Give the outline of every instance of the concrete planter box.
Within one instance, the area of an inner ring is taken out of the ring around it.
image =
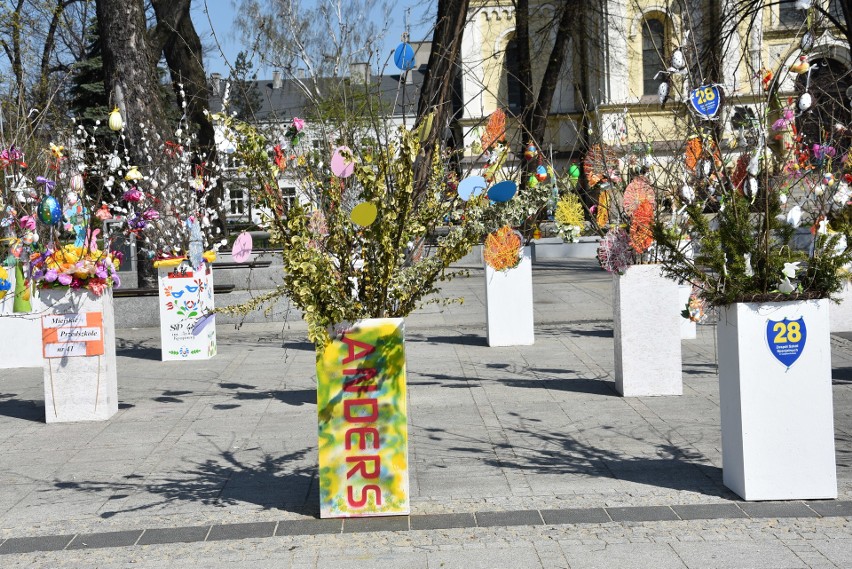
[[[15,338],[14,342],[6,341],[0,343],[0,369],[5,369],[25,367],[43,367],[43,361],[41,343],[41,334],[40,317],[36,311],[30,314],[16,314],[13,309],[15,290],[15,272],[13,267],[7,271],[11,287],[7,293],[0,301],[0,338]],[[33,291],[33,305],[35,309],[38,305],[37,292]]]
[[[209,315],[214,307],[213,280],[211,263],[205,263],[197,270],[193,269],[188,261],[184,261],[178,266],[158,268],[161,345],[161,357],[163,361],[186,360],[207,360],[217,353],[215,315]]]
[[[112,291],[108,290],[98,297],[84,289],[53,288],[40,290],[40,297],[46,311],[41,319],[42,340],[38,343],[44,349],[44,389],[46,422],[97,421],[107,420],[118,411],[115,334]]]
[[[487,333],[488,346],[500,346],[532,345],[534,340],[533,292],[532,283],[531,254],[530,247],[523,247],[520,264],[515,268],[504,271],[497,271],[485,264]]]
[[[580,237],[579,241],[575,243],[566,243],[561,238],[557,237],[537,239],[532,242],[531,248],[532,262],[535,263],[541,260],[571,258],[581,258],[590,259],[596,257],[600,239],[598,236],[588,236],[586,237]]]
[[[832,333],[837,332],[847,332],[852,331],[852,283],[847,281],[836,297],[840,300],[839,304],[832,302],[829,303],[830,330]]]
[[[724,484],[746,500],[787,500],[837,498],[837,489],[834,440],[828,301],[824,300],[774,303],[740,303],[723,308],[717,328]]]
[[[615,351],[615,381],[617,391],[624,396],[657,396],[682,395],[681,347],[681,317],[678,309],[679,291],[676,283],[662,275],[660,265],[633,265],[627,269],[624,275],[613,274],[614,345]]]

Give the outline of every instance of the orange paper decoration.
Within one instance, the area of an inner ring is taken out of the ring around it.
[[[654,191],[647,179],[641,176],[636,178],[628,184],[625,190],[623,198],[623,205],[625,212],[631,216],[641,203],[647,201],[653,204],[655,200],[655,196]]]
[[[488,122],[484,133],[481,138],[481,144],[483,149],[487,151],[496,143],[505,143],[506,121],[506,117],[504,111],[498,107],[489,117]]]
[[[654,211],[653,203],[648,201],[643,201],[637,207],[633,215],[630,228],[630,242],[631,246],[636,252],[641,254],[647,250],[653,242],[653,234],[652,227]]]
[[[491,233],[486,237],[483,252],[483,257],[486,264],[495,270],[501,271],[516,267],[520,261],[520,251],[522,244],[521,238],[519,234],[513,230],[510,226],[506,225]]]

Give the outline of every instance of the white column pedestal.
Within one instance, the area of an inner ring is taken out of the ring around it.
[[[486,295],[487,337],[488,345],[494,347],[499,346],[532,345],[534,340],[533,290],[532,283],[532,268],[530,247],[524,247],[519,265],[505,271],[497,271],[485,264]]]
[[[746,500],[779,500],[837,498],[828,306],[830,301],[824,300],[775,303],[739,303],[722,309],[717,329],[724,484]]]
[[[83,289],[79,290],[56,288],[40,290],[40,297],[47,310],[42,317],[42,345],[45,357],[44,372],[45,417],[47,423],[79,421],[98,421],[108,419],[118,411],[115,335],[112,290],[107,290],[100,298]],[[99,337],[102,345],[98,350]],[[90,355],[98,351],[103,353]]]
[[[613,308],[614,314],[615,377],[616,389],[622,396],[661,396],[682,394],[681,345],[681,317],[677,308],[679,296],[678,285],[673,281],[663,276],[659,265],[633,265],[628,268],[624,275],[614,274]]]

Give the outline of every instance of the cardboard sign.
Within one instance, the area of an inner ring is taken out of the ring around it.
[[[693,109],[700,116],[705,119],[713,119],[718,112],[721,106],[721,94],[719,88],[715,85],[705,85],[691,91],[689,99]]]
[[[353,517],[387,515],[405,515],[409,513],[408,443],[403,319],[370,319],[360,321],[334,337],[317,359],[317,402],[319,425],[319,484],[321,517]]]
[[[50,314],[42,317],[42,335],[43,357],[48,358],[79,357],[104,355],[103,326],[103,319],[101,311],[75,314]]]
[[[785,318],[781,321],[767,320],[766,337],[770,351],[776,359],[788,368],[799,358],[805,346],[807,335],[807,330],[803,317],[792,321]]]

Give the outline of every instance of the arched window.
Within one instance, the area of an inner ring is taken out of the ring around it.
[[[808,90],[812,97],[812,106],[808,111],[797,114],[796,125],[804,143],[809,146],[813,144],[829,144],[836,147],[839,153],[845,153],[849,148],[849,137],[839,136],[834,125],[847,125],[850,120],[849,100],[846,92],[852,85],[852,73],[843,63],[830,57],[811,60],[810,86]],[[804,93],[807,74],[801,74],[797,80],[797,93]]]
[[[521,113],[524,106],[523,87],[519,79],[519,57],[516,39],[513,37],[506,45],[504,61],[504,71],[506,75],[507,83],[507,106],[510,113],[517,114]]]
[[[642,45],[643,95],[654,95],[658,92],[659,81],[654,79],[655,75],[665,67],[663,60],[665,56],[664,45],[665,32],[663,22],[657,19],[649,18],[643,21],[642,30]]]

